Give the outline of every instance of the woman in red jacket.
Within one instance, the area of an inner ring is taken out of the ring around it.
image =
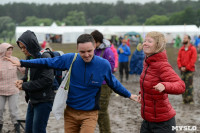
[[[169,63],[167,57],[165,48],[166,44],[165,38],[162,33],[153,31],[148,33],[145,38],[143,45],[143,50],[146,55],[144,63],[144,67],[140,79],[140,86],[141,90],[137,101],[141,103],[141,114],[143,119],[144,119],[142,123],[140,133],[172,133],[177,132],[171,127],[176,125],[175,122],[175,116],[176,112],[172,107],[170,103],[168,98],[168,94],[182,94],[185,90],[185,84],[175,72]]]

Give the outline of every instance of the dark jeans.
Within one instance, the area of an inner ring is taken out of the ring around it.
[[[140,131],[140,133],[173,133],[177,132],[175,131],[176,130],[172,131],[172,126],[176,126],[175,117],[171,118],[170,120],[162,122],[149,122],[145,120],[143,120]]]
[[[47,102],[35,104],[33,105],[29,102],[27,110],[26,118],[25,133],[46,133],[46,129],[50,113],[51,112],[53,103],[51,102]]]
[[[123,82],[123,72],[125,69],[126,79],[127,81],[129,77],[128,63],[129,62],[120,62],[119,65],[120,81]]]

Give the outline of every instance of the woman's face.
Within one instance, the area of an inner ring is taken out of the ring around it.
[[[5,54],[6,57],[11,57],[12,56],[13,48],[11,47],[9,48],[8,48]]]
[[[19,46],[21,49],[21,50],[25,55],[25,56],[29,57],[27,56],[31,56],[23,43],[19,42]]]
[[[149,56],[155,53],[156,43],[154,39],[148,36],[146,36],[144,41],[143,44],[143,50],[146,55]]]

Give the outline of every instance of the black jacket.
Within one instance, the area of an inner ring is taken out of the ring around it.
[[[26,73],[23,79],[21,79],[25,82],[22,84],[22,88],[26,93],[26,98],[27,102],[29,99],[31,103],[34,104],[40,103],[43,102],[47,102],[52,101],[53,103],[54,97],[54,92],[52,88],[54,76],[54,72],[53,69],[49,69],[33,68],[27,68]],[[22,43],[26,46],[27,51],[30,53],[33,58],[51,58],[50,54],[49,53],[45,53],[41,55],[40,52],[41,48],[34,33],[28,30],[21,35],[17,41],[18,46],[20,41]],[[31,80],[27,81],[29,75],[30,75],[30,79]],[[26,59],[30,59],[29,57]],[[30,74],[28,73],[29,71],[30,73]]]

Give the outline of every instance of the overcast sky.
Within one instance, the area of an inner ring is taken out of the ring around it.
[[[17,2],[18,4],[18,2],[33,3],[37,3],[42,4],[40,3],[44,4],[43,3],[49,4],[58,3],[73,3],[88,2],[96,2],[111,3],[115,3],[118,1],[116,0],[0,0],[0,4],[3,4]],[[158,2],[163,1],[161,0],[122,0],[126,3],[132,3],[136,2],[144,4],[144,3],[153,1]],[[178,0],[174,0],[172,1],[176,1]]]

